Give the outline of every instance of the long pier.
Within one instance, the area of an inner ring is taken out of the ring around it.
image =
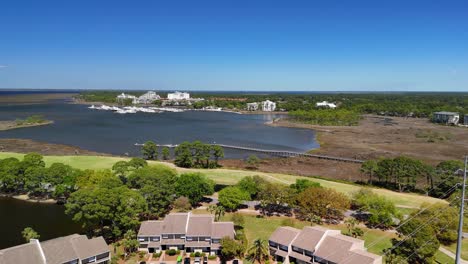
[[[330,156],[326,155],[313,154],[297,152],[281,150],[270,150],[257,148],[238,146],[234,145],[218,144],[209,144],[219,146],[223,148],[230,149],[247,151],[260,153],[274,156],[285,157],[308,157],[322,159],[354,163],[363,163],[364,161],[362,160],[347,158]],[[175,144],[155,144],[159,147],[164,147],[175,148],[179,145]],[[135,143],[136,146],[143,146],[143,144]]]

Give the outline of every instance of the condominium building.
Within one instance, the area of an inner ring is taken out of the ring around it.
[[[152,103],[157,100],[160,100],[161,98],[156,92],[152,91],[149,91],[144,94],[140,96],[137,98],[135,98],[133,103],[136,104],[148,104]]]
[[[234,238],[235,232],[233,222],[215,222],[213,215],[194,215],[190,213],[171,213],[165,217],[163,221],[146,221],[141,224],[138,234],[139,250],[147,251],[151,253],[171,249],[185,250],[187,252],[207,252],[213,255],[220,253],[221,246],[220,243],[221,239],[225,237]]]
[[[185,92],[179,92],[177,91],[173,93],[168,93],[167,98],[169,100],[189,100],[190,98],[190,94]]]
[[[327,101],[321,101],[323,102],[318,102],[316,103],[316,107],[320,107],[331,108],[333,109],[337,107],[338,106],[334,103],[330,103]]]
[[[270,111],[275,111],[276,107],[276,103],[268,100],[262,102],[262,109],[263,111],[267,111],[272,112]]]
[[[259,107],[258,103],[254,102],[255,103],[247,103],[247,105],[246,106],[248,111],[257,111]]]
[[[61,237],[41,242],[37,239],[33,239],[28,243],[0,250],[0,264],[91,264],[105,264],[110,263],[110,251],[108,246],[104,239],[100,237],[89,239],[83,235],[74,234],[65,237]]]
[[[346,263],[347,264],[382,264],[382,257],[374,254],[368,253],[365,248],[363,240],[358,239],[347,236],[341,234],[341,231],[327,229],[316,226],[314,227],[306,227],[301,230],[290,227],[280,227],[270,236],[269,241],[270,253],[276,260],[284,263],[309,264],[317,263],[332,264]]]

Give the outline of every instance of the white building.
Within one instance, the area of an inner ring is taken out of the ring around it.
[[[181,92],[175,91],[177,92],[172,93],[168,93],[167,98],[167,99],[172,100],[188,100],[190,99],[190,95],[189,93]]]
[[[323,102],[318,102],[316,103],[316,107],[324,107],[331,108],[333,109],[337,107],[336,104],[327,102],[328,101],[321,101]]]
[[[135,100],[136,98],[136,96],[128,94],[123,93],[117,96],[117,100],[120,101],[127,99],[130,99]]]
[[[268,100],[262,102],[262,109],[263,111],[267,111],[272,112],[270,111],[275,111],[276,107],[276,103]]]
[[[257,111],[259,106],[258,103],[254,102],[255,103],[247,103],[247,110],[250,111]]]
[[[134,99],[134,104],[138,103],[141,104],[148,104],[153,102],[157,100],[160,100],[161,98],[156,92],[152,91],[148,91],[148,92],[144,94],[139,97]]]
[[[437,123],[442,123],[456,125],[459,123],[460,116],[459,118],[459,113],[442,111],[440,112],[435,112],[433,115],[433,121]]]

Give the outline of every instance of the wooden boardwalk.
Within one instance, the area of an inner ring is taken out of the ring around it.
[[[219,146],[226,149],[230,149],[247,151],[260,153],[274,156],[285,157],[308,157],[322,159],[338,161],[356,163],[362,163],[365,161],[361,160],[348,158],[329,156],[325,155],[313,154],[297,152],[281,150],[271,150],[240,146],[221,144],[209,144]],[[174,148],[178,146],[173,144],[157,144],[158,147],[165,147]],[[143,144],[136,143],[135,146],[142,146]]]

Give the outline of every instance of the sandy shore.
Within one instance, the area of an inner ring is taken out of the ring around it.
[[[359,159],[373,159],[381,157],[394,157],[400,155],[404,155],[423,160],[433,164],[437,163],[444,160],[456,159],[461,160],[468,149],[468,128],[439,125],[431,123],[428,119],[417,118],[388,117],[372,115],[364,115],[358,126],[323,126],[303,124],[292,122],[286,119],[281,119],[267,125],[313,129],[317,134],[317,139],[321,147],[313,152],[315,153]]]
[[[10,197],[14,199],[20,200],[28,202],[40,203],[53,204],[57,203],[57,201],[53,199],[37,199],[31,198],[27,195],[26,194],[20,195],[12,195],[0,194],[0,196],[6,197]]]
[[[49,125],[55,123],[52,121],[48,120],[41,123],[26,124],[20,125],[17,124],[16,121],[0,121],[0,131],[2,131],[14,129],[31,127]]]

